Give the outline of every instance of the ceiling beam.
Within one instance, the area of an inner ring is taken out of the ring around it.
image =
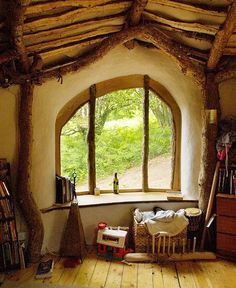
[[[208,70],[212,70],[215,69],[221,57],[230,37],[234,31],[234,30],[236,26],[236,0],[235,0],[232,5],[228,13],[222,29],[220,29],[216,35],[215,39],[212,46],[207,64],[207,66]]]
[[[23,40],[23,36],[24,14],[28,5],[29,5],[30,1],[25,0],[11,0],[7,1],[7,25],[9,32],[10,42],[13,48],[19,56],[19,59],[22,66],[22,72],[25,73],[29,72],[30,67],[30,63],[25,48]]]
[[[148,2],[148,0],[134,0],[130,9],[129,14],[128,12],[128,17],[126,21],[126,28],[129,27],[137,26],[140,22],[142,15],[143,12]],[[129,49],[133,49],[134,47],[134,39],[133,39],[123,44]]]
[[[64,0],[62,1],[51,1],[43,2],[36,4],[28,6],[25,15],[27,15],[38,14],[43,12],[50,11],[50,10],[65,7],[92,7],[100,5],[103,5],[109,2],[113,2],[110,0],[92,0],[94,1],[88,0]]]
[[[140,26],[130,27],[114,34],[103,40],[96,50],[95,49],[86,55],[83,55],[83,57],[79,57],[76,61],[68,65],[52,70],[43,72],[42,76],[42,80],[60,77],[65,74],[80,70],[86,66],[86,67],[96,62],[101,59],[110,51],[119,45],[121,45],[128,41],[133,39],[136,37],[142,38],[147,40],[154,44],[157,48],[161,49],[165,54],[169,55],[180,68],[183,73],[188,76],[192,77],[198,85],[202,88],[205,82],[205,76],[203,70],[199,67],[191,62],[190,58],[188,56],[188,49],[184,48],[180,45],[170,39],[163,33],[157,30],[150,25],[138,25]]]

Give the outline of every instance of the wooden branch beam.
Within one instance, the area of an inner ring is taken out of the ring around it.
[[[234,78],[236,78],[236,67],[235,65],[227,69],[225,69],[219,72],[215,75],[215,79],[216,83],[220,83],[227,80]]]
[[[42,18],[30,21],[24,24],[24,33],[31,33],[38,30],[43,30],[43,26],[47,29],[61,25],[65,25],[84,21],[89,19],[107,17],[105,16],[117,15],[127,10],[131,4],[129,0],[121,2],[109,4],[102,6],[97,6],[89,8],[81,8],[66,12],[59,15],[55,15]]]
[[[96,174],[95,145],[95,116],[96,96],[96,85],[92,85],[90,88],[89,110],[89,128],[87,137],[88,149],[88,164],[89,190],[90,194],[94,194],[94,189],[96,186]]]
[[[119,15],[121,16],[117,16],[106,18],[89,21],[86,21],[82,23],[78,23],[61,27],[62,28],[56,28],[48,30],[24,35],[23,37],[25,45],[27,46],[44,42],[61,39],[61,35],[63,35],[63,37],[67,37],[72,36],[83,33],[86,33],[93,30],[105,27],[114,26],[118,26],[123,25],[125,18],[123,15]]]
[[[128,22],[127,20],[129,26],[135,26],[139,24],[141,19],[142,14],[147,4],[148,0],[136,0],[134,1],[133,1],[129,14]]]
[[[30,65],[23,41],[23,32],[24,18],[24,14],[28,5],[30,1],[13,0],[9,0],[7,8],[8,8],[7,19],[8,26],[10,34],[10,40],[14,48],[19,55],[19,58],[22,65],[22,69],[25,74],[29,71]]]
[[[223,51],[223,55],[230,55],[235,56],[236,54],[236,47],[225,47]]]
[[[212,183],[214,173],[217,160],[216,155],[215,149],[211,149],[216,146],[217,132],[217,121],[214,123],[210,123],[206,113],[208,109],[213,109],[217,111],[218,118],[220,118],[220,105],[219,98],[218,85],[215,81],[215,75],[212,73],[207,73],[206,78],[206,84],[204,94],[204,106],[203,123],[202,144],[201,167],[200,175],[199,180],[199,206],[205,214],[207,207],[208,201],[210,194]]]
[[[189,31],[207,34],[208,35],[215,35],[217,32],[219,28],[219,25],[205,25],[198,23],[193,23],[177,21],[167,19],[154,14],[146,11],[144,11],[143,14],[144,18],[148,20],[156,21],[156,22],[170,26],[174,28],[180,29],[185,31]]]
[[[86,40],[90,38],[117,32],[121,30],[121,26],[115,26],[113,27],[102,27],[98,29],[85,33],[73,36],[63,38],[33,45],[26,47],[27,54],[28,53],[32,53],[37,52],[35,53],[40,53],[40,51],[47,50],[47,51],[50,49],[54,50],[58,47],[62,47],[65,45],[69,46],[78,43],[78,42],[86,39]]]
[[[41,256],[41,249],[43,241],[44,233],[44,229],[42,221],[40,212],[32,195],[31,186],[31,175],[32,153],[32,141],[33,137],[32,118],[32,113],[33,93],[34,87],[29,82],[25,82],[21,87],[21,96],[18,125],[19,123],[19,134],[20,144],[18,160],[18,173],[16,189],[16,198],[17,202],[20,207],[25,220],[28,226],[29,234],[28,244],[27,249],[28,258],[30,262],[36,262],[40,260]]]
[[[216,35],[216,36],[211,49],[207,65],[207,68],[210,70],[215,69],[223,53],[224,49],[227,44],[230,37],[234,31],[236,26],[236,1],[234,1],[228,13],[222,29],[220,29]]]
[[[149,146],[149,79],[148,75],[144,75],[144,91],[143,110],[143,121],[144,125],[143,130],[143,144],[142,163],[142,188],[143,192],[148,191],[148,166]]]
[[[205,82],[205,76],[203,70],[199,67],[193,64],[190,60],[187,54],[190,53],[186,47],[181,46],[183,45],[178,44],[170,39],[163,33],[162,32],[152,28],[152,26],[148,26],[146,30],[146,32],[143,38],[149,41],[164,52],[166,54],[171,57],[174,61],[179,67],[185,75],[192,77],[200,86],[204,86]]]
[[[111,2],[111,0],[92,0],[94,1],[88,0],[67,0],[65,1],[53,1],[55,2],[50,1],[32,5],[28,6],[26,11],[25,15],[36,14],[37,14],[59,8],[66,7],[93,7],[95,6],[107,4],[109,2]]]
[[[83,67],[88,66],[103,58],[107,53],[119,45],[123,44],[128,41],[134,38],[135,36],[144,34],[145,28],[144,26],[137,26],[139,27],[135,27],[129,28],[124,30],[111,35],[111,36],[102,41],[102,42],[98,48],[90,53],[81,57],[75,62],[70,65],[65,66],[60,68],[59,71],[58,70],[58,69],[53,70],[44,72],[42,76],[43,80],[54,78],[57,78],[60,70],[61,75],[69,73],[75,71],[81,70]]]
[[[130,12],[129,11],[127,22],[126,20],[127,27],[130,26],[137,26],[139,23],[141,19],[141,17],[146,5],[147,5],[148,0],[134,0],[131,7]],[[134,47],[134,40],[131,40],[127,42],[126,41],[125,46],[129,49],[133,49]]]
[[[153,43],[156,47],[161,49],[165,53],[171,57],[179,66],[183,73],[191,77],[195,80],[198,85],[204,85],[205,81],[205,76],[203,72],[199,67],[194,65],[191,61],[187,55],[188,54],[188,50],[180,45],[171,40],[163,33],[159,31],[153,29],[153,26],[149,25],[141,25],[136,27],[131,27],[111,35],[111,36],[104,40],[96,50],[80,58],[75,62],[70,65],[65,66],[58,69],[53,70],[44,72],[42,76],[42,80],[57,78],[60,72],[61,75],[80,70],[80,69],[93,63],[103,58],[106,54],[117,46],[123,44],[128,41],[136,37],[140,37]]]
[[[205,15],[211,16],[215,16],[223,18],[227,17],[225,11],[214,10],[213,8],[211,9],[208,5],[207,10],[205,7],[197,5],[183,3],[183,2],[167,0],[157,0],[159,1],[153,0],[149,0],[147,8],[147,10],[151,10],[150,7],[156,5],[160,5],[169,7],[182,10],[184,11],[188,11]]]
[[[95,46],[102,42],[103,40],[107,38],[108,37],[98,37],[98,38],[87,41],[83,41],[77,44],[75,44],[63,47],[59,47],[56,49],[49,51],[41,52],[40,55],[42,57],[43,61],[48,58],[63,54],[66,54],[70,52],[75,49],[76,49],[77,55],[82,51],[87,48],[90,50]]]

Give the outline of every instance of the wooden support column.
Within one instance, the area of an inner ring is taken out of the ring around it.
[[[148,166],[149,146],[149,76],[145,74],[144,79],[144,92],[143,111],[143,137],[143,145],[142,164],[142,188],[143,192],[147,191],[148,189]]]
[[[32,123],[32,112],[33,94],[34,86],[29,82],[21,86],[21,96],[19,114],[19,135],[20,143],[19,144],[18,173],[16,195],[16,199],[19,206],[22,212],[24,218],[27,224],[29,232],[29,236],[27,250],[28,258],[30,262],[36,262],[40,260],[41,254],[41,249],[43,241],[44,233],[44,229],[41,217],[40,212],[32,195],[31,186],[31,177],[32,145],[33,134]]]
[[[211,119],[210,115],[212,114],[212,110],[216,110],[217,118],[220,117],[220,108],[219,99],[218,86],[215,80],[213,72],[206,75],[205,98],[204,105],[203,122],[202,145],[201,168],[199,182],[199,206],[201,210],[205,213],[206,212],[209,198],[213,179],[215,168],[217,160],[216,153],[217,126],[217,120]]]
[[[96,186],[96,173],[95,152],[95,115],[96,95],[96,85],[92,85],[90,88],[89,112],[89,128],[87,137],[88,147],[88,162],[89,186],[89,190],[90,194],[94,194],[94,189]]]

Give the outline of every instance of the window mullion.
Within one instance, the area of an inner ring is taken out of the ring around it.
[[[96,175],[95,154],[95,115],[96,95],[96,85],[92,85],[90,88],[89,110],[89,126],[87,138],[88,148],[88,172],[89,188],[89,192],[90,194],[94,194],[94,189],[96,186]]]
[[[145,74],[144,79],[144,90],[143,109],[143,144],[142,163],[142,190],[147,192],[148,188],[148,166],[149,146],[149,76]]]

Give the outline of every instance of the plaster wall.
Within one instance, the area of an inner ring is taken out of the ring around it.
[[[0,158],[7,158],[11,165],[11,174],[16,175],[17,158],[18,138],[17,122],[18,108],[18,100],[19,88],[15,86],[16,87],[11,87],[4,89],[0,88]],[[15,181],[15,177],[13,175],[12,180],[14,185]]]
[[[116,77],[137,74],[148,74],[151,78],[164,86],[173,96],[180,108],[182,115],[181,181],[182,185],[182,193],[193,199],[198,199],[198,177],[200,165],[201,143],[201,93],[191,78],[185,77],[175,64],[159,51],[152,51],[140,47],[130,51],[122,47],[115,49],[102,59],[91,66],[76,73],[63,77],[63,86],[55,80],[48,81],[41,86],[35,86],[33,106],[33,144],[32,167],[32,191],[39,208],[44,208],[53,204],[55,200],[55,123],[57,115],[66,103],[93,84]],[[7,90],[0,94],[0,123],[7,117],[10,126],[8,130],[0,124],[0,133],[6,135],[6,139],[1,140],[0,155],[6,157],[14,162],[17,158],[16,150],[17,146],[16,139],[17,132],[16,117],[17,89],[14,87],[12,94]],[[126,225],[130,220],[130,205],[124,205],[106,206],[86,208],[81,208],[82,219],[87,242],[91,243],[97,221],[111,221],[110,225]],[[57,250],[67,215],[66,210],[42,214],[45,230],[44,249]],[[114,213],[110,216],[111,209]],[[4,102],[6,108],[2,108]]]
[[[221,118],[225,118],[227,115],[227,117],[232,116],[236,118],[236,98],[235,94],[236,88],[236,78],[234,78],[223,82],[219,85],[220,101],[222,116],[221,114]]]

